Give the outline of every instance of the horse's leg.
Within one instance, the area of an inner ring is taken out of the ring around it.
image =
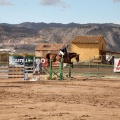
[[[70,64],[73,69],[73,62],[68,63]]]
[[[73,62],[71,62],[72,66],[71,66],[73,69]]]

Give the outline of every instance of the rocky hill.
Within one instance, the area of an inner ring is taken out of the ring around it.
[[[32,52],[34,52],[34,50],[37,44],[41,43],[65,43],[70,44],[71,40],[77,35],[103,35],[107,44],[107,50],[120,52],[120,25],[114,24],[80,24],[72,23],[68,24],[54,23],[46,24],[48,23],[36,23],[24,22],[26,23],[16,24],[5,24],[7,23],[0,24],[0,48],[9,48],[11,47],[16,49],[17,50],[24,50]]]

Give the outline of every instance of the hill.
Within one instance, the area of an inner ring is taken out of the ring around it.
[[[16,24],[10,24],[4,23],[0,24],[0,48],[9,48],[11,47],[16,49],[17,50],[25,50],[29,52],[34,52],[34,47],[35,49],[36,45],[42,42],[49,43],[61,43],[70,44],[71,40],[77,35],[100,35],[104,36],[105,40],[107,44],[107,50],[113,51],[120,52],[120,25],[116,24],[80,24],[72,23],[68,24],[54,23],[48,23],[50,24],[44,23],[36,23],[24,22],[26,23]]]

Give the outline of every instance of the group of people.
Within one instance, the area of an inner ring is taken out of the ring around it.
[[[64,48],[60,49],[59,55],[62,55],[63,58],[66,54],[67,56],[67,50],[68,46],[67,44]]]

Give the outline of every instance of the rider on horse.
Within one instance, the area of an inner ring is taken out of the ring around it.
[[[64,48],[60,49],[59,55],[62,55],[63,58],[66,54],[67,56],[67,50],[68,46],[67,44]]]

